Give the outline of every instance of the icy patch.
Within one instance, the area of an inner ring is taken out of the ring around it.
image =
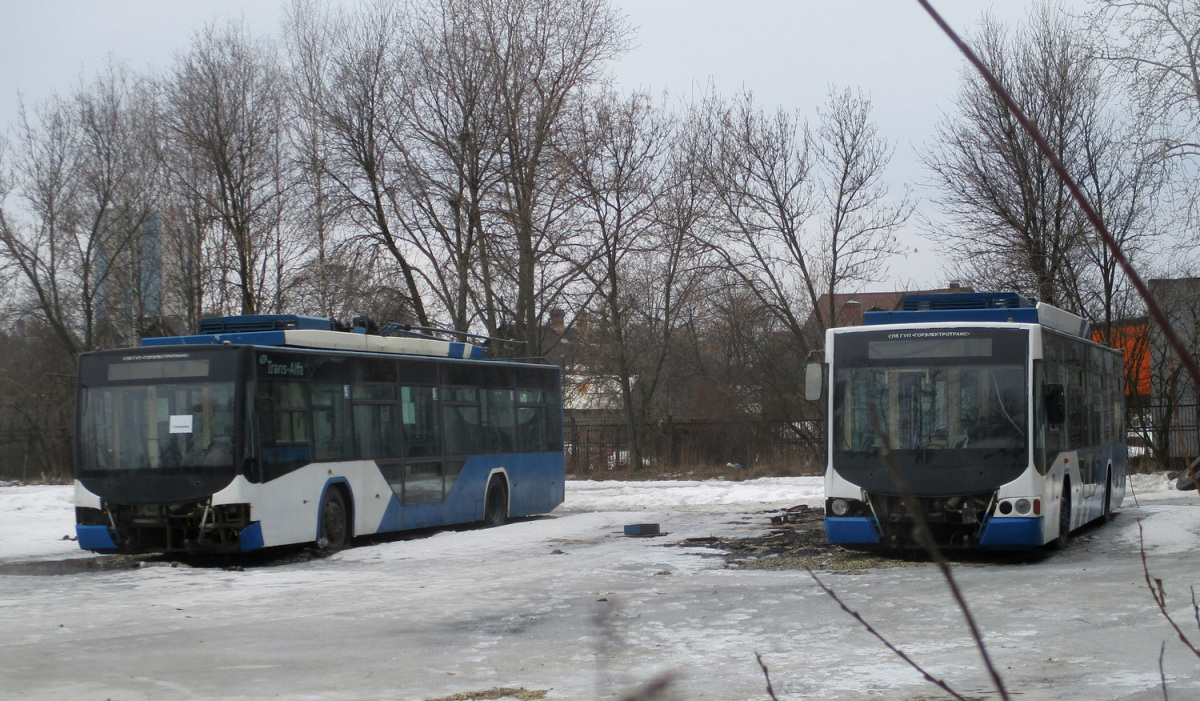
[[[1192,511],[1170,510],[1170,517],[1158,517],[1168,508],[1161,506],[1143,506],[1140,510],[1146,515],[1137,517],[1137,521],[1124,524],[1118,542],[1131,546],[1136,550],[1139,546],[1139,537],[1146,543],[1146,551],[1148,555],[1159,556],[1195,551],[1196,540],[1200,539],[1200,510]],[[1141,526],[1140,533],[1138,526],[1139,522]]]

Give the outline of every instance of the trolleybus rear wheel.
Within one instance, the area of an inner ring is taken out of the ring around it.
[[[336,551],[346,547],[349,535],[348,514],[344,497],[340,489],[336,487],[331,487],[326,490],[320,512],[321,523],[319,544],[324,550]]]
[[[1106,523],[1112,521],[1114,517],[1111,504],[1112,484],[1112,477],[1110,472],[1106,485],[1102,516],[1102,521]]]
[[[500,526],[507,522],[508,499],[507,488],[501,479],[496,479],[490,483],[486,494],[485,505],[484,526],[489,527]]]
[[[1066,548],[1069,543],[1070,535],[1071,509],[1071,494],[1069,481],[1064,481],[1060,507],[1059,522],[1059,534],[1053,543],[1055,548],[1060,550]]]

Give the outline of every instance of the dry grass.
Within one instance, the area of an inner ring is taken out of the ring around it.
[[[495,701],[505,699],[514,699],[518,701],[535,701],[546,698],[548,690],[527,690],[523,688],[513,688],[503,687],[486,690],[460,693],[428,700],[429,701]]]
[[[724,538],[715,536],[686,539],[676,544],[685,547],[708,547],[723,551],[726,565],[730,569],[753,570],[810,570],[852,575],[865,574],[871,570],[902,567],[929,567],[935,564],[923,550],[856,550],[830,544],[825,533],[823,508],[799,505],[787,509],[759,512],[769,530],[763,535]],[[985,563],[1021,563],[1036,562],[1046,557],[1047,552],[1042,550],[1006,552],[1000,551],[955,550],[946,554],[958,564]],[[1075,535],[1077,541],[1089,538],[1088,533]]]
[[[772,527],[766,535],[738,538],[721,538],[715,537],[687,539],[677,544],[686,547],[710,547],[725,551],[726,566],[732,569],[757,570],[816,570],[847,574],[863,574],[872,569],[930,565],[928,559],[899,553],[879,554],[852,550],[828,543],[824,529],[822,509],[801,505],[773,513],[769,519]]]

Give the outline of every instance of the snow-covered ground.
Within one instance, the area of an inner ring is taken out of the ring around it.
[[[774,509],[823,502],[818,478],[776,478],[741,482],[568,482],[568,501],[549,517],[487,530],[444,531],[428,537],[365,545],[322,559],[245,570],[159,566],[130,570],[32,566],[94,556],[77,551],[69,486],[0,486],[0,698],[151,698],[428,699],[503,687],[546,691],[546,699],[615,699],[669,674],[672,699],[767,699],[766,683],[754,655],[760,652],[778,699],[879,699],[944,697],[850,618],[802,571],[728,570],[713,550],[675,546],[685,538],[761,533]],[[1139,524],[1151,572],[1165,583],[1169,610],[1195,644],[1200,638],[1188,588],[1200,585],[1200,496],[1175,490],[1163,476],[1138,475],[1116,521],[1080,534],[1069,550],[1040,559],[971,561],[954,569],[1010,694],[1021,699],[1160,699],[1164,676],[1171,699],[1200,698],[1196,656],[1186,649],[1153,604],[1142,572]],[[821,577],[852,607],[933,674],[968,697],[996,697],[937,569],[922,565]],[[668,534],[658,538],[625,538],[623,524],[655,522]],[[71,571],[53,576],[14,573]]]

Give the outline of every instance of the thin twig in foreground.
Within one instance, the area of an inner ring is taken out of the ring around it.
[[[914,533],[917,540],[937,566],[965,620],[973,640],[997,691],[1003,701],[1008,701],[1009,697],[1002,678],[992,661],[981,632],[971,612],[970,608],[953,575],[951,568],[934,539],[922,508],[895,464],[894,454],[889,437],[882,424],[878,413],[873,406],[870,415],[871,424],[882,444],[881,460],[888,471],[901,495],[907,512],[915,524]]]
[[[1167,684],[1165,674],[1164,662],[1165,648],[1165,641],[1163,641],[1160,646],[1160,654],[1158,660],[1160,675],[1161,685],[1163,693],[1164,701],[1169,701]]]
[[[1197,624],[1198,628],[1200,628],[1200,606],[1197,602],[1195,586],[1192,586],[1191,589],[1192,603]]]
[[[756,650],[755,655],[757,660],[766,680],[767,692],[772,701],[778,701],[777,697],[774,692],[770,679],[768,669],[761,656]]]
[[[1152,578],[1149,572],[1144,542],[1141,519],[1138,519],[1139,539],[1139,545],[1145,580],[1152,596],[1161,613],[1175,630],[1183,644],[1191,650],[1196,656],[1200,658],[1200,649],[1194,646],[1167,610],[1165,590],[1163,582],[1160,578]],[[1193,589],[1193,606],[1195,606],[1194,591]]]
[[[809,574],[822,590],[834,600],[843,610],[857,621],[870,633],[883,643],[887,648],[921,674],[928,681],[934,684],[961,701],[967,701],[964,697],[951,688],[945,681],[934,677],[905,653],[893,644],[868,622],[856,611],[852,609],[830,588],[821,580],[811,568],[805,567]]]

